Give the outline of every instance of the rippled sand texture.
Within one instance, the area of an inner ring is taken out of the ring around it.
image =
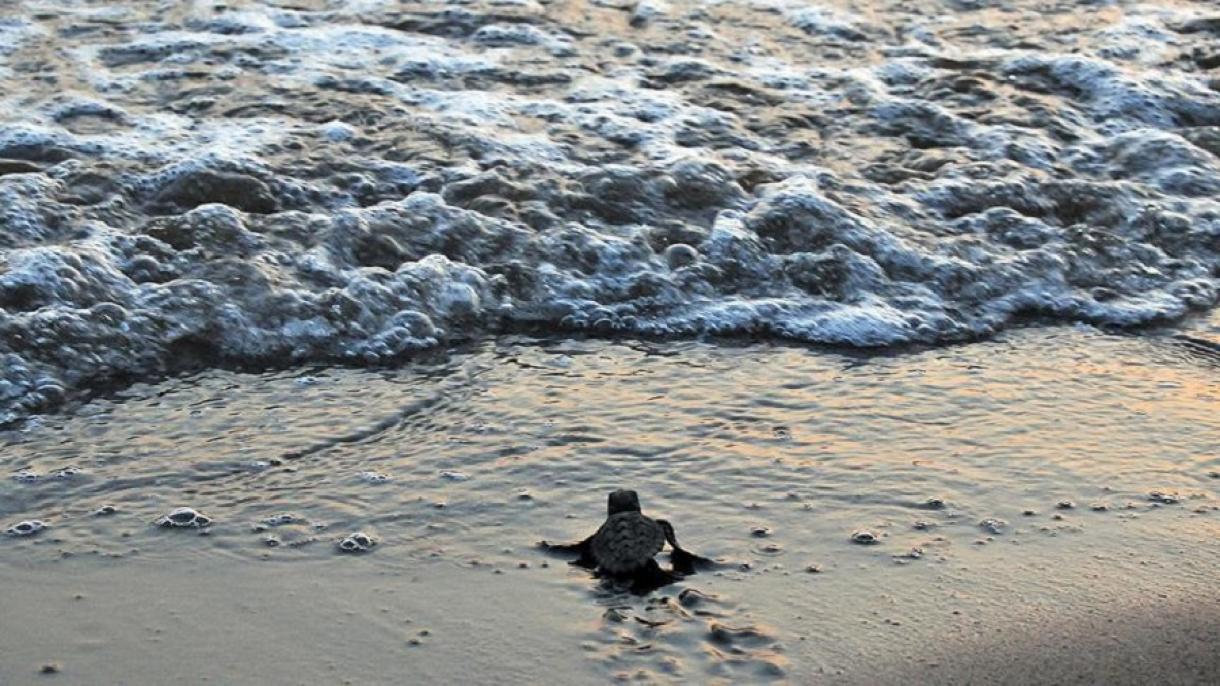
[[[220,371],[131,389],[85,405],[75,417],[45,417],[0,437],[0,525],[37,520],[47,527],[33,536],[0,536],[0,579],[13,595],[1,617],[0,675],[26,675],[50,659],[107,683],[144,673],[210,674],[224,683],[309,683],[337,668],[369,684],[401,672],[433,678],[522,681],[546,672],[570,683],[636,675],[646,679],[807,680],[818,676],[856,683],[1206,682],[1219,673],[1220,463],[1220,353],[1170,338],[1107,336],[1083,327],[1010,332],[988,342],[895,356],[817,353],[798,347],[507,339],[398,371],[312,369],[251,376]],[[672,520],[682,544],[722,565],[638,599],[534,548],[536,540],[580,540],[602,522],[606,492],[622,485],[639,490],[645,511]],[[212,521],[204,528],[158,526],[159,518],[179,507],[192,507]],[[378,542],[364,555],[343,554],[336,544],[355,531]],[[136,639],[203,634],[171,651]],[[119,623],[108,634],[94,630],[102,607]],[[217,647],[235,658],[217,667]]]
[[[91,385],[155,376],[185,366],[326,361],[377,363],[478,334],[536,327],[657,334],[762,333],[808,341],[866,346],[973,339],[1030,316],[1130,327],[1214,306],[1220,257],[1219,12],[1208,2],[854,2],[385,2],[65,3],[8,1],[0,25],[0,424],[55,405]]]

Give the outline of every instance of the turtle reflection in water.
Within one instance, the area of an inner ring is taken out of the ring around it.
[[[695,572],[696,567],[711,565],[712,561],[685,550],[678,544],[673,527],[669,522],[650,518],[642,514],[637,493],[632,490],[619,489],[611,493],[608,499],[608,516],[597,532],[579,543],[558,545],[542,542],[542,547],[548,551],[576,554],[580,557],[572,563],[594,570],[601,576],[629,582],[635,592],[646,593]],[[662,550],[666,542],[670,544],[672,570],[663,570],[653,557]]]

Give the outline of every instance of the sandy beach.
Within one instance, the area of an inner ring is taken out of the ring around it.
[[[70,460],[78,475],[4,485],[4,521],[38,517],[51,526],[35,537],[4,540],[1,580],[13,593],[0,627],[9,638],[0,666],[5,683],[37,682],[42,664],[58,664],[65,683],[157,683],[162,676],[219,683],[383,683],[397,679],[530,682],[546,672],[578,684],[612,680],[831,683],[1208,683],[1216,673],[1218,531],[1214,360],[1170,336],[1112,336],[1080,329],[1029,329],[981,344],[869,357],[788,346],[508,339],[406,370],[330,370],[257,375],[214,372],[136,388],[8,437],[7,466],[47,475]],[[683,543],[721,564],[643,597],[623,592],[534,547],[537,540],[577,540],[597,526],[608,490],[622,484],[640,490],[646,510],[673,520]],[[214,520],[205,532],[157,528],[156,517],[177,506],[191,506]],[[357,529],[380,541],[368,555],[343,555],[334,544]],[[850,537],[865,529],[879,542],[859,546]],[[336,412],[355,413],[358,421],[334,422]],[[265,524],[289,511],[296,523]]]
[[[629,666],[648,662],[647,656],[623,655],[624,665],[597,665],[589,658],[610,651],[645,652],[646,642],[620,648],[622,635],[642,632],[604,620],[605,601],[580,590],[577,582],[506,570],[504,575],[458,570],[444,563],[393,571],[341,561],[288,570],[281,565],[215,560],[203,563],[187,561],[68,564],[39,571],[4,568],[0,578],[12,594],[3,628],[7,639],[0,670],[6,684],[66,683],[355,684],[496,681],[513,684],[535,683],[539,674],[562,674],[563,682],[596,684],[640,678]],[[782,680],[797,683],[1092,684],[1207,684],[1220,672],[1215,647],[1220,635],[1220,601],[1214,593],[1124,590],[1124,580],[1161,589],[1158,579],[1102,577],[1109,593],[1085,593],[1073,569],[1065,576],[1063,593],[994,592],[987,607],[973,608],[961,616],[920,607],[917,588],[886,587],[884,603],[861,592],[867,589],[825,578],[812,585],[788,584],[806,596],[799,605],[844,618],[836,624],[824,617],[790,627],[809,635],[784,645]],[[670,674],[647,672],[645,681],[715,682],[717,675],[692,670],[695,657]],[[907,617],[901,626],[875,627],[856,618],[878,612]],[[765,675],[732,671],[718,675],[723,682],[762,681]],[[709,642],[694,629],[687,637],[692,649],[730,648]],[[986,583],[989,574],[977,573],[960,579],[963,588]],[[44,663],[57,665],[61,672],[49,677],[38,673]],[[620,599],[614,604],[638,610],[644,601]],[[691,581],[690,587],[719,590],[722,586]],[[1062,565],[1088,567],[1086,562],[1068,558]],[[759,608],[773,603],[749,598]],[[815,627],[834,627],[823,637]]]

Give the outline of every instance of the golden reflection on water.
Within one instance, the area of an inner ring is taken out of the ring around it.
[[[1044,511],[1059,499],[1146,509],[1151,490],[1180,494],[1184,511],[1215,506],[1220,439],[1214,360],[1196,356],[1165,339],[1124,338],[1055,329],[1013,333],[998,341],[904,354],[864,356],[777,345],[500,340],[437,363],[399,370],[319,370],[248,376],[219,372],[132,389],[114,400],[96,402],[74,417],[52,418],[6,446],[3,468],[49,474],[69,464],[86,470],[83,478],[28,486],[4,482],[5,515],[56,519],[118,502],[149,520],[165,508],[202,501],[219,522],[252,521],[287,506],[325,521],[357,523],[399,512],[421,526],[458,521],[467,533],[507,520],[530,531],[549,529],[558,511],[599,511],[604,490],[627,484],[670,506],[704,512],[696,532],[717,539],[715,515],[752,503],[804,502],[820,513],[810,532],[849,529],[869,521],[896,526],[907,509],[934,495],[955,504],[964,534],[985,514],[1017,520],[1024,509]],[[391,484],[371,486],[355,476],[368,470],[389,474]],[[95,531],[93,524],[76,523],[61,529],[64,536]],[[461,472],[464,481],[440,479],[441,472]]]

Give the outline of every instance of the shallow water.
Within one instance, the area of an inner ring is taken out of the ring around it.
[[[3,567],[65,576],[64,593],[90,581],[59,570],[110,568],[197,570],[201,579],[249,575],[265,560],[288,590],[307,578],[330,579],[335,594],[347,578],[399,589],[395,578],[422,577],[415,597],[464,589],[499,609],[486,611],[493,627],[506,613],[562,631],[548,642],[575,681],[641,673],[643,678],[805,678],[821,672],[867,681],[945,659],[940,654],[1004,618],[1003,635],[1029,634],[1047,614],[1117,607],[1160,597],[1189,598],[1194,620],[1220,617],[1215,585],[1220,527],[1220,386],[1217,353],[1170,336],[1114,336],[1081,327],[1013,331],[989,342],[891,355],[836,353],[780,344],[687,343],[503,338],[430,362],[392,370],[319,368],[257,375],[215,371],[129,389],[68,416],[47,416],[6,437],[0,471],[26,476],[0,482],[0,523],[39,519],[49,527],[34,537],[0,539]],[[534,548],[535,541],[581,539],[601,522],[606,492],[623,485],[640,491],[645,511],[671,519],[683,544],[723,564],[642,599],[623,593]],[[159,528],[154,520],[184,505],[214,520],[204,530]],[[363,557],[338,553],[338,539],[359,530],[379,543]],[[686,608],[676,598],[687,588],[714,598]],[[458,603],[454,613],[477,625],[483,609]],[[530,674],[521,656],[504,647],[499,658]],[[862,529],[880,539],[871,546],[850,541]],[[290,523],[266,524],[280,513],[294,515]],[[352,609],[375,620],[375,604]]]
[[[0,28],[0,423],[13,423],[99,385],[161,376],[186,366],[333,362],[377,364],[479,335],[534,329],[673,335],[761,333],[804,341],[865,346],[958,341],[988,336],[1030,316],[1126,327],[1171,320],[1215,306],[1220,265],[1220,109],[1215,6],[1207,2],[836,2],[595,1],[75,3],[7,1]]]

